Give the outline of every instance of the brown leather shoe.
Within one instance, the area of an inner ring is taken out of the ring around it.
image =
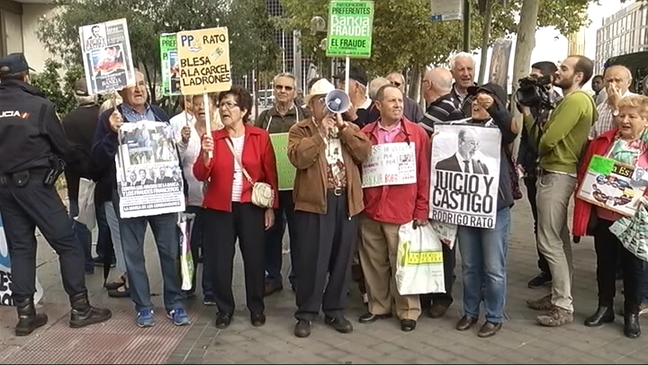
[[[264,296],[268,296],[276,292],[282,291],[283,287],[282,285],[270,284],[265,284],[264,292]]]
[[[469,317],[471,316],[464,315],[458,322],[456,326],[456,329],[460,331],[465,331],[469,329],[477,322],[477,318]]]
[[[428,313],[431,318],[440,318],[444,316],[447,311],[449,307],[449,305],[440,304],[436,303],[433,303],[431,307],[429,308]]]
[[[502,323],[495,323],[487,321],[482,325],[478,333],[478,336],[483,338],[492,336],[496,334],[502,327]]]

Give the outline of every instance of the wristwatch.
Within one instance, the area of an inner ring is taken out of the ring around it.
[[[614,117],[618,117],[619,115],[619,110],[615,110],[612,112],[612,116]]]

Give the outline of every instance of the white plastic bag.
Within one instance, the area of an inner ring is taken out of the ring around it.
[[[399,230],[399,241],[397,257],[397,268],[395,276],[398,291],[402,295],[409,295],[445,292],[442,244],[431,224],[415,228],[412,222],[401,226]]]
[[[179,213],[178,218],[179,218],[177,224],[180,229],[180,255],[181,277],[181,289],[188,292],[192,287],[194,272],[194,267],[190,239],[193,226],[192,222],[195,215],[191,214]]]
[[[96,225],[96,218],[94,196],[96,182],[84,178],[80,178],[79,185],[78,205],[79,211],[79,215],[73,218],[78,222],[85,225],[91,231]]]

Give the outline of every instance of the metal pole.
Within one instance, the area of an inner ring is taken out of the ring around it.
[[[470,52],[470,19],[471,15],[470,6],[470,0],[464,0],[463,3],[463,52]]]

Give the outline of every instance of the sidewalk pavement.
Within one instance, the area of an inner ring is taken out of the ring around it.
[[[461,269],[457,269],[458,280],[454,287],[455,301],[444,319],[431,319],[422,314],[415,332],[403,333],[396,319],[383,320],[367,325],[358,324],[357,319],[364,311],[357,288],[353,285],[347,315],[356,328],[352,334],[339,334],[318,320],[309,339],[298,339],[293,334],[294,296],[289,287],[266,298],[267,325],[259,328],[252,327],[246,310],[242,264],[239,253],[236,258],[235,273],[235,295],[238,306],[231,326],[223,331],[214,327],[215,307],[202,307],[200,296],[188,300],[188,309],[193,322],[191,326],[175,327],[165,318],[160,295],[153,297],[157,306],[155,327],[146,329],[136,328],[133,306],[129,299],[109,298],[102,286],[101,270],[87,276],[93,304],[104,305],[113,309],[113,319],[106,323],[75,330],[67,328],[68,312],[67,297],[61,287],[56,256],[40,236],[38,275],[45,290],[43,310],[51,317],[48,325],[26,338],[13,337],[13,327],[16,322],[15,309],[0,306],[0,363],[226,363],[545,363],[648,363],[648,343],[645,336],[633,341],[623,336],[622,329],[623,318],[617,316],[616,322],[597,328],[586,328],[581,322],[596,309],[595,255],[591,238],[586,238],[574,246],[574,273],[575,323],[559,328],[544,328],[535,323],[536,312],[525,307],[525,300],[540,297],[548,293],[550,288],[527,289],[527,281],[538,273],[530,212],[526,200],[519,200],[514,208],[514,216],[509,248],[507,319],[501,331],[491,338],[483,339],[476,336],[479,325],[467,332],[458,332],[453,328],[461,315]],[[150,233],[147,237],[147,260],[153,294],[161,294],[161,278],[157,256]],[[283,272],[289,272],[289,258],[285,254],[286,262]],[[620,308],[622,297],[619,293],[615,304]]]

